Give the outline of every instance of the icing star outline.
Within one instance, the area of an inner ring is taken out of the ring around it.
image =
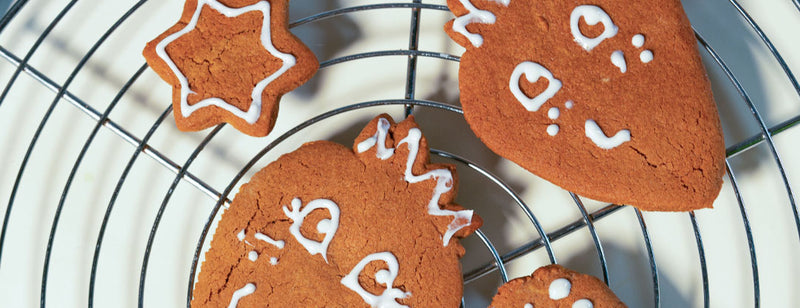
[[[260,117],[262,106],[261,96],[263,91],[269,84],[296,64],[296,58],[289,54],[278,51],[272,43],[270,20],[270,2],[260,1],[254,4],[240,8],[230,8],[215,0],[198,0],[197,8],[190,21],[183,29],[168,36],[156,45],[156,53],[169,67],[180,82],[180,107],[182,116],[188,118],[195,110],[213,105],[224,109],[243,119],[250,124],[254,124]],[[252,92],[251,97],[252,101],[250,106],[246,112],[228,103],[224,99],[213,97],[202,100],[192,105],[188,105],[188,95],[194,92],[189,89],[188,80],[169,56],[166,51],[166,46],[180,37],[196,28],[202,9],[206,5],[227,17],[232,18],[253,11],[260,11],[263,16],[262,29],[260,37],[263,46],[275,57],[282,60],[283,64],[279,70],[257,83]]]

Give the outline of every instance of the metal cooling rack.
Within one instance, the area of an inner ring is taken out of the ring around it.
[[[208,236],[221,209],[229,205],[234,189],[245,180],[246,175],[266,164],[260,160],[289,138],[326,119],[348,115],[355,111],[383,106],[400,106],[406,115],[414,114],[421,108],[439,110],[461,116],[462,111],[457,105],[416,98],[418,59],[425,58],[458,63],[460,57],[448,53],[419,50],[420,22],[423,11],[448,11],[445,5],[424,3],[420,0],[404,3],[382,3],[340,8],[320,12],[291,22],[292,28],[334,17],[368,11],[401,10],[409,12],[408,49],[376,50],[321,60],[321,70],[344,63],[374,58],[403,57],[407,62],[404,97],[369,101],[348,105],[322,113],[303,122],[278,136],[250,159],[224,188],[220,189],[189,171],[189,167],[221,131],[232,129],[223,124],[209,131],[182,163],[148,143],[172,111],[170,106],[163,110],[144,135],[138,135],[109,116],[148,68],[144,64],[118,89],[118,93],[103,110],[70,91],[70,87],[78,74],[85,70],[89,61],[111,36],[126,35],[117,31],[146,1],[135,2],[83,55],[65,81],[57,82],[45,71],[30,65],[29,61],[78,1],[68,1],[50,22],[25,54],[16,53],[0,45],[0,54],[14,69],[0,97],[0,114],[6,105],[22,103],[5,99],[20,76],[28,76],[56,95],[42,117],[19,166],[5,208],[0,243],[0,279],[12,279],[1,272],[16,265],[5,260],[13,251],[4,250],[5,239],[22,234],[9,233],[8,224],[15,219],[15,209],[24,205],[16,201],[22,178],[32,163],[31,156],[41,146],[38,142],[57,106],[67,104],[81,112],[95,123],[78,156],[64,158],[73,162],[49,226],[49,233],[41,274],[40,306],[60,306],[47,299],[47,289],[55,287],[47,282],[54,265],[51,256],[63,210],[81,165],[92,164],[84,159],[99,132],[108,132],[134,147],[126,166],[114,184],[113,194],[105,203],[105,210],[100,228],[96,232],[96,244],[87,247],[93,256],[88,281],[74,281],[79,284],[88,283],[88,293],[85,297],[89,307],[95,304],[98,268],[101,251],[110,244],[103,240],[121,190],[142,154],[175,175],[155,215],[143,255],[138,288],[138,306],[144,305],[146,279],[154,240],[167,207],[179,183],[187,183],[216,202],[208,214],[196,243],[189,275],[186,280],[186,305],[190,302],[192,289],[198,269],[198,263],[207,247]],[[556,242],[578,231],[589,231],[604,282],[609,283],[611,277],[602,238],[596,229],[597,222],[624,212],[625,206],[609,205],[590,211],[580,196],[570,193],[574,206],[580,213],[580,218],[548,232],[521,195],[500,176],[459,154],[433,149],[432,154],[477,174],[484,185],[496,187],[510,198],[521,216],[526,218],[538,237],[507,251],[496,248],[493,239],[480,229],[476,235],[490,256],[481,265],[464,269],[465,286],[491,275],[503,282],[510,280],[505,266],[509,263],[544,248],[549,263],[557,263]],[[717,51],[700,33],[695,32],[701,48],[713,61],[709,66],[718,66],[741,97],[743,103],[739,108],[748,109],[761,132],[727,148],[727,161],[728,182],[733,188],[741,218],[740,231],[746,236],[751,268],[738,270],[752,272],[753,306],[759,307],[761,302],[761,280],[753,233],[748,213],[754,209],[744,201],[730,159],[766,143],[768,154],[759,159],[775,161],[793,217],[796,237],[784,245],[797,246],[800,241],[800,216],[783,161],[773,138],[800,123],[800,113],[776,125],[768,126],[740,81]],[[641,244],[646,251],[651,279],[653,307],[662,307],[662,277],[645,215],[634,208],[635,217],[641,233]],[[710,307],[714,301],[710,294],[710,279],[704,243],[699,222],[693,211],[683,217],[690,222],[696,243],[697,255],[702,281],[701,288],[703,307]],[[764,32],[736,0],[730,0],[729,4],[735,9],[753,30],[781,68],[792,87],[800,96],[800,85],[782,56]],[[30,2],[20,0],[13,3],[0,21],[1,33]],[[791,1],[800,13],[800,0]],[[483,229],[500,227],[487,224]]]

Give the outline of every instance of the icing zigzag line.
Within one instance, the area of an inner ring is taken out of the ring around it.
[[[397,144],[399,145],[406,144],[409,150],[409,154],[406,163],[405,176],[405,180],[410,183],[416,183],[431,179],[436,179],[436,184],[433,194],[428,204],[428,214],[435,216],[454,216],[443,237],[443,246],[448,246],[450,240],[456,232],[471,224],[473,214],[473,210],[466,210],[456,211],[441,209],[438,203],[441,196],[451,190],[453,186],[453,176],[449,169],[440,169],[432,170],[420,175],[413,175],[412,168],[418,153],[422,134],[418,128],[413,128],[408,131],[408,135]],[[385,151],[377,151],[376,156],[384,161],[394,155],[393,148],[391,154],[386,155],[388,149],[384,148],[385,144],[385,138],[391,125],[386,119],[380,118],[377,125],[377,130],[374,136],[363,141],[356,146],[360,154],[371,148],[377,143],[376,140],[381,140],[377,148]]]
[[[471,0],[459,0],[461,4],[469,13],[455,18],[452,25],[452,30],[466,37],[475,48],[480,47],[483,43],[483,37],[479,34],[469,32],[466,28],[467,25],[473,23],[494,24],[496,20],[496,16],[489,11],[477,9],[471,2]],[[506,6],[508,6],[511,0],[490,0]]]

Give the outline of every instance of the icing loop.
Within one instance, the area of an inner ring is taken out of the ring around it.
[[[570,18],[570,24],[571,32],[576,42],[587,51],[590,51],[598,45],[604,40],[615,36],[618,32],[618,28],[613,22],[608,14],[604,10],[597,6],[591,5],[582,5],[575,8],[572,12]],[[605,30],[597,37],[593,38],[589,38],[583,35],[579,27],[579,21],[582,16],[588,25],[595,25],[599,22],[603,24]]]
[[[471,0],[459,0],[461,4],[468,12],[468,13],[455,19],[452,25],[452,30],[466,37],[475,48],[480,47],[483,43],[483,37],[479,34],[469,32],[466,28],[466,25],[473,23],[490,24],[494,24],[496,20],[495,15],[488,11],[476,8],[471,2]],[[511,0],[492,0],[498,3],[508,6]]]
[[[526,61],[517,65],[511,75],[509,83],[509,88],[514,96],[528,111],[535,112],[548,100],[554,96],[562,88],[562,82],[554,77],[550,71],[541,65],[534,62]],[[542,77],[548,80],[549,84],[547,88],[540,94],[532,99],[522,92],[519,83],[523,74],[525,75],[528,82],[535,82]]]
[[[409,155],[406,162],[405,180],[410,183],[415,183],[434,178],[437,182],[432,196],[428,204],[428,214],[435,216],[452,216],[454,217],[443,237],[443,246],[448,246],[450,240],[457,231],[471,224],[473,211],[469,210],[454,211],[441,209],[438,203],[441,196],[452,189],[453,179],[452,173],[446,169],[431,170],[424,174],[420,175],[413,175],[412,168],[416,160],[422,135],[418,128],[413,128],[408,131],[408,135],[398,143],[398,146],[402,144],[406,144],[409,150]],[[381,118],[378,123],[376,135],[381,140],[380,136],[386,136],[390,125],[387,119]],[[394,154],[394,149],[390,149],[392,153],[385,158],[382,158],[381,153],[380,145],[386,143],[379,140],[379,147],[376,156],[381,159],[387,159]],[[371,142],[369,146],[364,146],[362,152],[362,144],[370,140],[368,139],[358,145],[358,149],[361,153],[376,144]]]
[[[394,153],[394,149],[392,148],[387,149],[385,146],[387,134],[390,127],[390,123],[384,118],[379,118],[377,125],[376,133],[371,137],[363,141],[357,145],[357,149],[359,153],[363,153],[372,147],[377,144],[376,156],[382,160],[385,160],[391,157]]]
[[[350,273],[341,279],[341,283],[348,288],[356,292],[368,304],[372,307],[383,308],[394,308],[409,307],[396,302],[396,299],[402,299],[410,296],[412,294],[393,287],[394,280],[398,277],[399,265],[395,256],[389,252],[380,252],[371,254],[362,259],[350,272]],[[386,285],[386,289],[379,295],[373,294],[365,290],[358,281],[358,277],[368,264],[374,261],[384,261],[387,265],[389,270],[380,270],[375,275],[376,282]]]
[[[621,130],[616,133],[613,137],[607,137],[597,123],[593,120],[590,119],[585,122],[585,130],[586,136],[592,140],[598,147],[608,150],[616,147],[622,144],[622,143],[630,141],[631,137],[629,130]]]
[[[328,247],[334,236],[338,228],[340,212],[339,206],[330,200],[324,199],[317,199],[310,202],[301,210],[302,203],[299,198],[294,198],[288,208],[283,205],[283,210],[286,216],[294,222],[290,227],[290,232],[297,240],[311,255],[320,254],[328,262],[326,254]],[[305,218],[316,209],[326,209],[330,212],[331,219],[324,219],[319,222],[317,226],[318,231],[325,234],[321,243],[307,238],[301,234],[300,229]]]
[[[239,8],[230,8],[215,0],[198,0],[197,8],[189,23],[183,29],[168,36],[156,45],[156,54],[166,63],[176,76],[180,83],[181,113],[183,117],[188,117],[198,109],[210,106],[217,106],[229,112],[251,124],[255,123],[261,115],[262,99],[262,94],[268,85],[296,64],[296,58],[290,54],[279,52],[272,42],[270,24],[270,3],[266,1],[260,1],[251,5]],[[196,28],[203,6],[208,6],[229,18],[235,17],[253,11],[260,11],[263,16],[260,39],[262,44],[269,53],[282,61],[282,66],[275,72],[256,84],[251,94],[251,104],[246,111],[241,110],[220,98],[213,97],[202,100],[192,105],[187,104],[189,94],[194,93],[190,88],[187,79],[166,52],[166,46],[192,30]]]
[[[228,308],[236,308],[240,299],[255,292],[256,288],[254,284],[252,283],[248,283],[243,287],[237,290],[233,293],[232,298],[228,306]]]

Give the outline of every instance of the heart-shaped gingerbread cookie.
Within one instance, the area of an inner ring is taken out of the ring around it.
[[[725,153],[719,118],[690,24],[678,0],[656,1],[521,1],[499,0],[448,0],[448,5],[457,17],[444,27],[449,35],[467,49],[461,59],[459,74],[461,101],[466,119],[477,136],[493,151],[551,182],[586,197],[618,204],[630,204],[644,210],[661,211],[682,211],[710,207],[721,189]]]
[[[386,114],[370,122],[357,138],[353,150],[332,142],[322,141],[307,143],[295,151],[284,155],[257,173],[241,189],[219,223],[193,293],[192,307],[409,307],[457,307],[461,299],[463,283],[459,258],[466,252],[457,240],[475,231],[482,223],[479,217],[453,203],[457,182],[454,166],[430,164],[427,143],[412,117],[396,125]]]

